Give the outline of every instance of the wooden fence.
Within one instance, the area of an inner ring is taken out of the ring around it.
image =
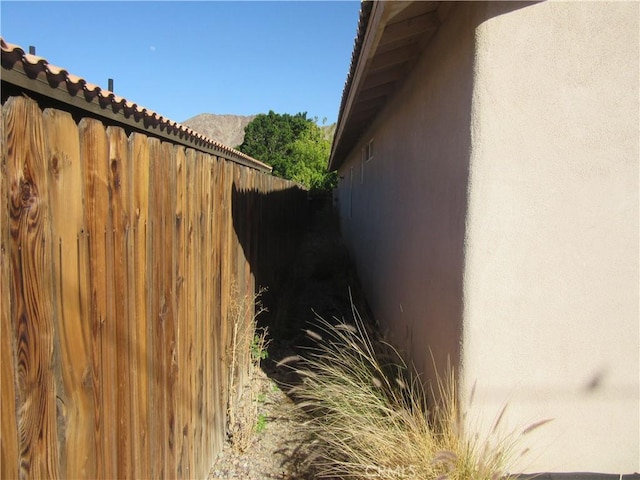
[[[227,314],[233,298],[232,283],[239,296],[253,296],[256,285],[274,281],[293,248],[294,234],[304,215],[306,193],[284,180],[190,149],[136,133],[128,136],[121,127],[105,127],[99,120],[83,118],[78,125],[69,113],[51,109],[41,110],[36,102],[25,97],[10,97],[2,107],[0,207],[1,244],[0,253],[1,453],[0,478],[205,478],[224,440],[229,382],[227,353],[231,328]]]

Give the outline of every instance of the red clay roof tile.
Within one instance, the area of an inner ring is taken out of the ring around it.
[[[81,90],[83,95],[88,101],[96,100],[102,109],[110,109],[114,112],[122,111],[126,117],[132,116],[138,121],[142,122],[141,129],[149,126],[158,128],[182,139],[187,139],[202,147],[209,148],[228,154],[231,160],[242,159],[258,169],[271,171],[271,167],[239,151],[207,137],[185,126],[164,117],[151,110],[147,109],[96,85],[88,82],[83,78],[69,73],[66,69],[49,63],[45,58],[27,53],[20,46],[6,42],[4,38],[0,37],[1,61],[2,67],[8,70],[13,70],[18,64],[28,77],[34,80],[38,77],[44,78],[51,87],[65,90],[72,96],[77,96]]]

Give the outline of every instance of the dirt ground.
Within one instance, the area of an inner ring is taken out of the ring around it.
[[[268,327],[270,336],[267,359],[263,361],[252,383],[260,421],[252,443],[242,454],[227,443],[210,470],[209,480],[238,479],[256,480],[269,479],[298,479],[303,480],[315,478],[305,460],[312,452],[312,446],[305,443],[292,412],[294,405],[285,392],[298,381],[294,373],[285,367],[277,367],[278,361],[299,352],[298,347],[310,345],[303,332],[318,315],[327,318],[350,318],[351,307],[350,294],[358,308],[365,308],[356,275],[347,251],[340,236],[337,217],[328,202],[313,212],[307,232],[302,240],[296,259],[281,284],[271,289],[264,302],[269,311],[258,319],[261,325]]]

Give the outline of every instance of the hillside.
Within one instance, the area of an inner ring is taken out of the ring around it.
[[[191,118],[181,123],[206,136],[227,146],[235,148],[243,142],[244,136],[244,130],[246,125],[256,116],[222,115],[206,113],[202,113]]]
[[[204,135],[225,145],[231,147],[236,148],[244,141],[244,130],[248,123],[255,118],[255,115],[249,116],[245,116],[226,114],[222,115],[218,114],[202,113],[191,118],[181,123]],[[327,139],[332,140],[336,128],[336,124],[320,126]]]

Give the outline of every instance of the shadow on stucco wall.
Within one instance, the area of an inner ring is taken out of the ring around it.
[[[403,351],[428,380],[432,381],[450,365],[457,371],[460,367],[463,329],[465,249],[469,178],[474,118],[473,108],[476,43],[475,31],[478,26],[492,17],[534,4],[505,2],[482,4],[459,2],[451,5],[437,33],[425,48],[411,73],[360,139],[375,142],[374,158],[362,166],[360,151],[356,147],[340,168],[340,181],[337,194],[342,231],[351,256],[354,260],[370,307],[386,338]]]

